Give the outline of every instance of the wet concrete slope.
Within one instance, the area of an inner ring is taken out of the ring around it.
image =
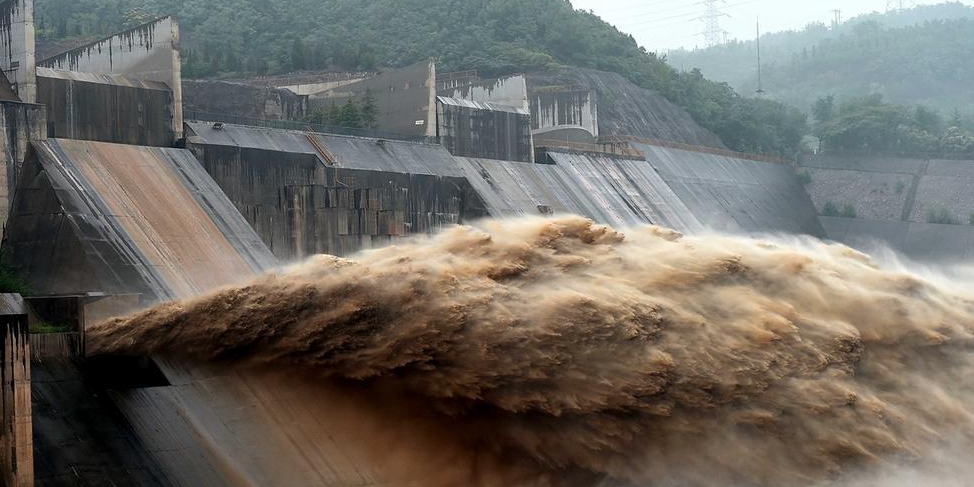
[[[189,151],[81,141],[52,139],[34,144],[35,156],[25,170],[8,227],[6,250],[36,292],[47,294],[90,292],[139,293],[149,300],[192,296],[276,265],[275,260]]]
[[[478,159],[458,158],[458,163],[493,216],[507,216],[568,213],[582,215],[599,222],[620,227],[650,223],[692,232],[700,229],[701,225],[688,209],[645,161],[619,159],[606,156],[548,152],[555,164],[536,164]]]
[[[646,159],[690,210],[705,226],[714,230],[741,233],[777,233],[800,234],[824,237],[825,232],[817,218],[813,204],[798,179],[792,167],[782,164],[753,161],[732,157],[635,143],[636,148],[645,153]]]
[[[161,466],[150,454],[142,441],[101,388],[93,386],[85,377],[79,361],[66,358],[47,358],[33,361],[31,369],[35,483],[36,487],[83,486],[139,486],[151,487],[172,485]]]
[[[893,250],[915,260],[937,263],[969,263],[974,261],[974,226],[875,220],[822,216],[821,220],[829,238],[868,253],[883,252],[887,250]]]
[[[286,382],[268,380],[233,371],[213,373],[197,365],[156,357],[137,366],[124,361],[98,364],[100,359],[65,359],[34,361],[35,444],[40,486],[93,485],[226,486],[267,485],[296,486],[376,486],[369,463],[355,458],[347,447],[351,434],[341,429],[341,417],[327,417],[326,411],[302,409]],[[275,267],[275,259],[189,151],[75,141],[53,140],[34,146],[37,153],[18,205],[14,249],[39,255],[27,268],[37,283],[52,289],[147,293],[150,300],[192,296]]]
[[[365,432],[350,430],[343,425],[345,418],[342,412],[308,400],[301,389],[284,378],[271,378],[250,372],[222,369],[217,373],[207,368],[158,359],[160,365],[172,385],[113,393],[113,398],[174,485],[185,486],[266,486],[299,487],[304,486],[341,487],[391,485],[379,482],[378,462],[357,449]]]

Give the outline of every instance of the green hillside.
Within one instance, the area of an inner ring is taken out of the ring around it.
[[[577,66],[615,72],[643,87],[654,89],[689,111],[700,124],[718,134],[728,147],[736,150],[790,155],[797,150],[806,125],[804,115],[782,104],[738,96],[728,85],[711,82],[696,73],[680,73],[654,54],[639,47],[631,36],[620,32],[592,14],[574,10],[566,0],[55,0],[36,0],[36,23],[42,48],[49,50],[135,25],[159,15],[174,14],[183,28],[184,75],[189,78],[230,77],[322,69],[365,70],[406,65],[436,56],[441,70],[477,69],[487,76],[523,71],[540,71],[559,66]]]
[[[956,108],[966,114],[974,112],[974,32],[974,8],[954,2],[883,15],[875,14],[860,17],[833,28],[820,24],[811,24],[805,30],[770,34],[762,36],[763,86],[769,99],[781,101],[808,111],[817,98],[830,95],[843,102],[878,93],[890,102],[907,105],[926,105],[949,117]],[[668,57],[673,65],[685,69],[699,68],[704,75],[715,80],[726,81],[741,92],[752,93],[757,89],[756,49],[754,41],[745,41],[702,50],[669,52]]]

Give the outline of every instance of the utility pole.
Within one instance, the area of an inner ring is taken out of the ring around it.
[[[696,20],[703,20],[705,24],[705,29],[702,33],[709,48],[720,44],[726,40],[728,33],[720,25],[719,18],[727,15],[718,8],[718,3],[725,3],[727,0],[704,0],[698,4],[705,6],[705,14]]]
[[[833,28],[837,28],[841,23],[842,19],[842,11],[839,9],[833,9],[832,12],[834,16],[833,21]]]

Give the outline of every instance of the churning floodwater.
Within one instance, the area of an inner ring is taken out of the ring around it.
[[[764,240],[720,235],[686,236],[654,226],[616,230],[577,217],[486,221],[344,259],[321,256],[239,286],[183,302],[167,303],[129,317],[106,322],[89,331],[89,348],[112,354],[169,354],[186,360],[256,370],[292,371],[312,389],[345,390],[364,403],[396,404],[397,416],[420,410],[431,427],[368,433],[399,436],[387,445],[409,443],[410,433],[427,449],[449,442],[449,465],[426,460],[394,471],[415,485],[604,485],[675,486],[962,485],[974,441],[974,283],[963,279],[932,279],[875,261],[844,246],[808,240]]]

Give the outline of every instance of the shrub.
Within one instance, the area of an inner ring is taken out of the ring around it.
[[[847,218],[856,218],[857,214],[855,208],[852,204],[845,204],[842,210],[841,216]]]
[[[927,213],[927,222],[935,224],[948,224],[950,225],[957,224],[956,220],[946,208],[941,208],[937,209],[930,209]]]
[[[823,216],[834,217],[840,216],[840,212],[838,206],[834,202],[830,201],[826,201],[821,213]]]
[[[68,333],[77,331],[75,326],[65,323],[51,323],[42,321],[34,324],[30,327],[30,333],[35,334],[45,334],[64,333]]]
[[[802,170],[797,173],[797,177],[800,183],[804,186],[809,185],[812,181],[812,176],[808,170]]]
[[[23,279],[14,272],[7,264],[2,255],[0,255],[0,293],[15,293],[25,295],[30,294],[29,289]]]

